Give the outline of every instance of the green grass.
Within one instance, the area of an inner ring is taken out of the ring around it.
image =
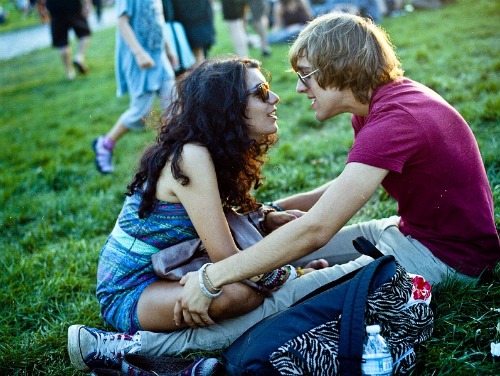
[[[94,138],[107,130],[127,107],[128,98],[116,98],[113,65],[114,29],[94,33],[88,55],[91,74],[67,83],[57,50],[45,49],[0,63],[0,125],[2,140],[0,150],[0,304],[0,374],[19,375],[75,375],[66,354],[66,329],[71,324],[82,323],[107,329],[101,319],[94,295],[98,253],[113,225],[122,203],[124,190],[131,177],[141,151],[154,137],[154,130],[129,135],[118,145],[116,153],[117,172],[110,177],[96,173],[90,144]],[[435,89],[464,115],[477,137],[494,196],[496,226],[500,228],[500,164],[499,160],[500,122],[500,2],[488,0],[463,0],[439,10],[415,12],[402,17],[385,19],[382,24],[391,34],[407,75]],[[257,194],[260,200],[272,199],[314,187],[333,177],[342,170],[352,139],[349,117],[344,115],[320,124],[316,121],[306,98],[295,93],[296,78],[287,71],[286,45],[273,48],[273,56],[264,60],[264,66],[273,73],[272,87],[283,99],[279,106],[280,142],[271,154],[271,161],[266,168],[267,182]],[[433,338],[420,349],[417,375],[498,375],[500,359],[490,356],[490,342],[500,342],[500,271],[498,266],[494,280],[472,287],[452,281],[436,290],[433,296],[436,324]],[[395,214],[395,203],[380,190],[353,221]],[[232,50],[226,27],[217,14],[217,44],[211,51],[212,57]],[[259,50],[252,50],[253,56],[260,57]]]
[[[26,15],[22,10],[18,10],[16,4],[14,0],[0,0],[0,5],[4,9],[5,15],[5,22],[0,25],[0,34],[5,32],[9,32],[29,27],[40,25],[42,23],[39,16],[38,12],[35,10],[33,10]]]

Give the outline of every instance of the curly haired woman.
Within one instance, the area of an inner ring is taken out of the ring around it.
[[[101,366],[108,360],[112,363],[117,359],[96,356],[95,348],[88,354],[81,350],[85,343],[109,343],[115,338],[116,351],[135,352],[135,342],[133,334],[139,331],[166,332],[177,331],[188,326],[174,324],[174,306],[183,288],[177,280],[160,279],[155,273],[151,256],[161,250],[195,238],[201,239],[209,260],[215,262],[239,252],[231,233],[225,213],[236,208],[243,212],[254,211],[262,206],[249,193],[262,182],[261,168],[268,150],[278,140],[275,134],[278,130],[276,108],[279,98],[269,87],[258,61],[244,58],[230,58],[222,60],[209,60],[179,79],[177,86],[178,97],[164,114],[156,142],[147,149],[142,156],[138,170],[128,188],[127,197],[115,226],[100,253],[97,282],[97,296],[104,321],[123,332],[118,339],[97,329],[74,325],[68,330],[68,344],[71,361],[78,369],[86,370]],[[263,302],[265,295],[246,284],[238,282],[225,287],[223,294],[216,298],[210,309],[211,317],[221,320],[241,315],[253,310]],[[299,213],[282,211],[263,217],[270,229],[293,219]],[[279,273],[282,284],[297,277],[296,269],[287,264],[285,271]],[[182,268],[193,261],[176,255],[176,261]],[[197,326],[210,325],[198,319]],[[210,289],[209,281],[205,281],[206,288]],[[216,295],[217,291],[212,289],[209,293]],[[197,270],[199,266],[185,269]]]

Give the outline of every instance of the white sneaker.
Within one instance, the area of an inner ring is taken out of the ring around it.
[[[111,368],[120,369],[125,354],[136,353],[141,350],[141,342],[139,333],[132,335],[121,333],[106,332],[98,329],[87,327],[83,325],[71,325],[68,330],[68,352],[72,365],[77,369],[81,371],[87,371],[98,368]]]
[[[106,148],[103,143],[104,139],[104,136],[101,136],[94,140],[93,144],[93,148],[95,152],[95,161],[97,169],[103,174],[107,174],[112,173],[115,169],[112,162],[112,151]]]

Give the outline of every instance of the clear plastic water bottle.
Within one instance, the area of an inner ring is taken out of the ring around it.
[[[366,327],[367,336],[363,345],[362,366],[361,364],[362,375],[367,376],[371,375],[386,376],[393,374],[393,360],[389,349],[384,339],[380,334],[380,325],[370,325]]]

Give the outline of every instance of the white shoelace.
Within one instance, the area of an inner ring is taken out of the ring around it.
[[[133,338],[127,339],[125,338],[126,336],[122,334],[114,335],[100,333],[96,333],[97,337],[97,346],[95,358],[101,358],[105,357],[107,358],[123,358],[126,350],[129,349],[127,353],[131,351],[136,343],[136,342]]]

